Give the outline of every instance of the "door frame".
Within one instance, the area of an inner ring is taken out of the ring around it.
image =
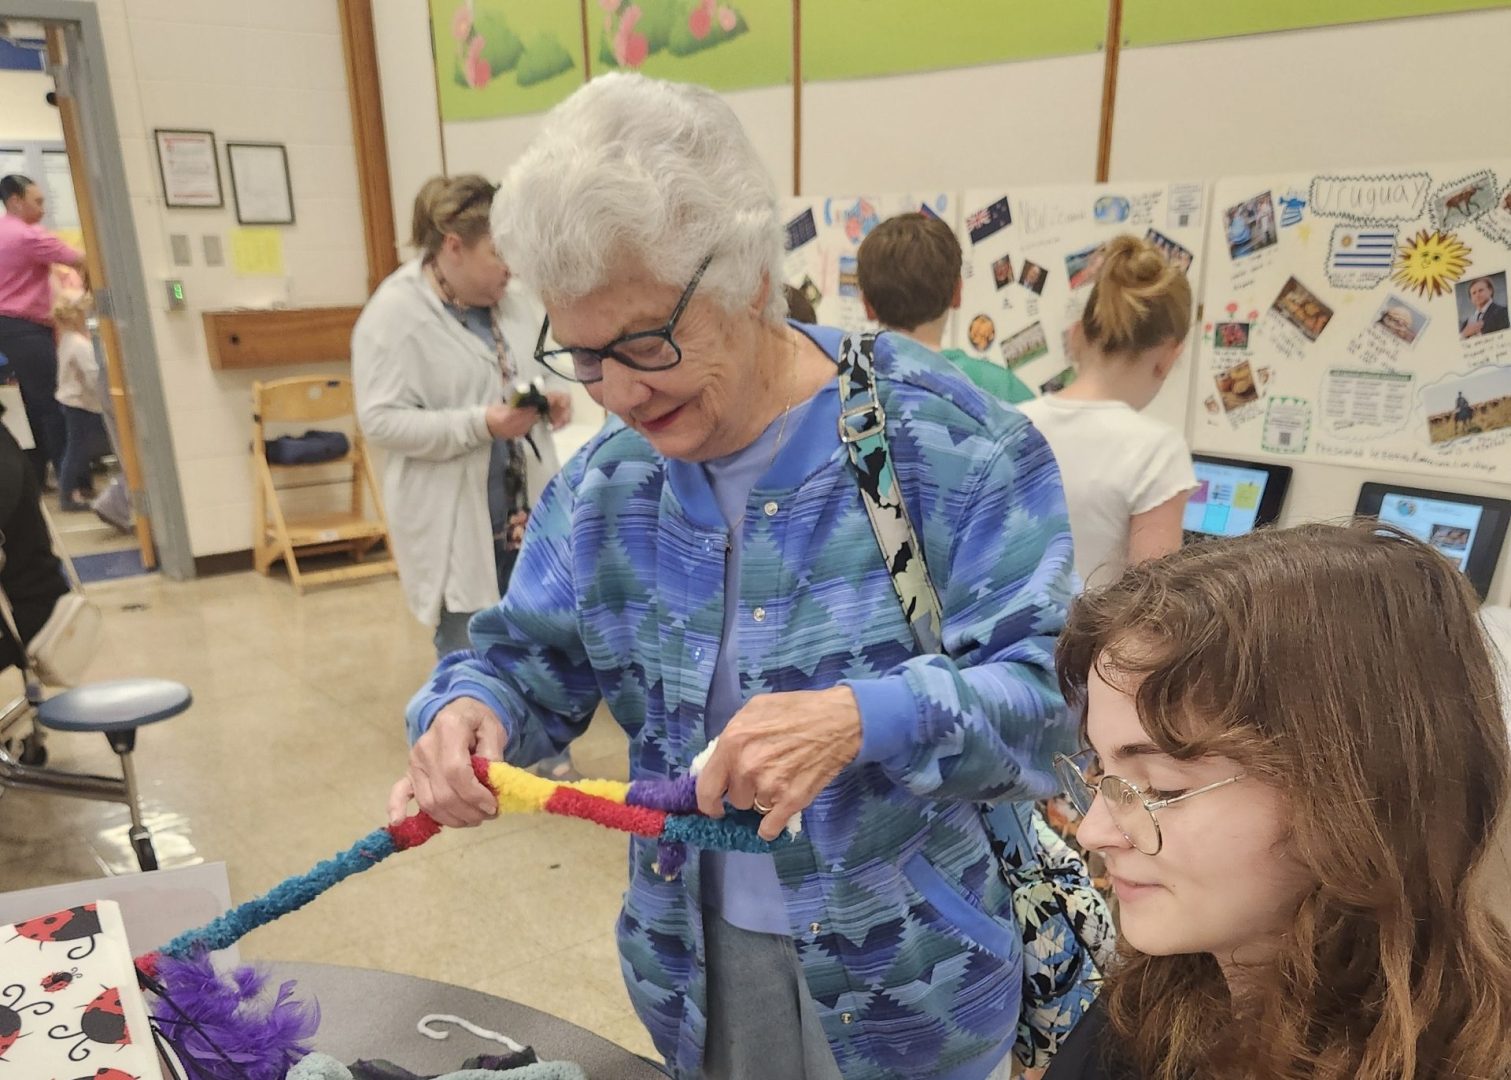
[[[99,11],[91,0],[0,0],[0,18],[40,22],[62,27],[69,59],[57,91],[77,101],[82,141],[80,166],[87,174],[106,285],[105,296],[98,297],[100,314],[112,320],[118,332],[130,411],[145,483],[146,507],[137,507],[150,521],[160,567],[168,577],[182,581],[196,576],[174,451],[147,288],[123,163]]]

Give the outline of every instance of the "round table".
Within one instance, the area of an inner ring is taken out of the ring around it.
[[[590,1078],[621,1080],[665,1080],[665,1074],[635,1054],[569,1022],[515,1002],[457,986],[407,975],[337,965],[306,963],[277,963],[270,965],[275,978],[295,979],[302,997],[313,996],[321,1008],[321,1024],[313,1046],[344,1063],[382,1059],[421,1075],[456,1071],[473,1055],[505,1052],[501,1044],[475,1036],[458,1025],[441,1023],[434,1026],[451,1034],[442,1041],[421,1035],[416,1024],[428,1014],[450,1014],[534,1048],[542,1060],[563,1060],[579,1064]]]

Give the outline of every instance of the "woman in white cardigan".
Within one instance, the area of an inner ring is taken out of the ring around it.
[[[493,243],[489,225],[494,186],[480,176],[428,180],[415,200],[412,241],[421,257],[403,265],[379,286],[354,327],[352,358],[359,424],[368,441],[386,451],[383,490],[393,549],[408,604],[418,620],[432,627],[439,657],[470,646],[466,627],[472,615],[499,602],[527,512],[558,468],[551,431],[570,419],[570,397],[532,357],[544,310],[511,276]],[[508,404],[530,385],[544,392],[548,407]]]

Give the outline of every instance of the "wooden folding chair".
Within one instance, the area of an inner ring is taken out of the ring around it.
[[[307,586],[356,580],[397,574],[397,567],[390,555],[368,561],[366,557],[380,544],[389,552],[388,533],[380,493],[362,435],[354,421],[355,403],[352,382],[345,378],[316,376],[254,383],[253,451],[254,463],[254,567],[266,576],[274,562],[283,560],[296,591],[303,594]],[[350,419],[350,450],[343,458],[310,464],[276,465],[267,461],[267,424],[325,423]],[[279,495],[298,488],[331,487],[350,484],[350,508],[314,513],[287,512]],[[350,554],[352,565],[316,570],[300,568],[300,557],[343,552]],[[349,478],[329,475],[343,465],[350,469]]]

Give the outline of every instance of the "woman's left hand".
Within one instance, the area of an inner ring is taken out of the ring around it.
[[[549,406],[549,417],[550,425],[553,430],[559,430],[564,427],[570,422],[572,414],[572,403],[570,394],[565,391],[553,390],[546,393]]]
[[[857,702],[849,687],[841,686],[825,690],[763,694],[752,699],[730,720],[697,781],[699,810],[711,817],[722,817],[725,802],[739,809],[751,809],[759,799],[764,816],[759,835],[768,841],[776,839],[791,816],[806,809],[817,795],[858,754],[861,744],[861,719]]]

